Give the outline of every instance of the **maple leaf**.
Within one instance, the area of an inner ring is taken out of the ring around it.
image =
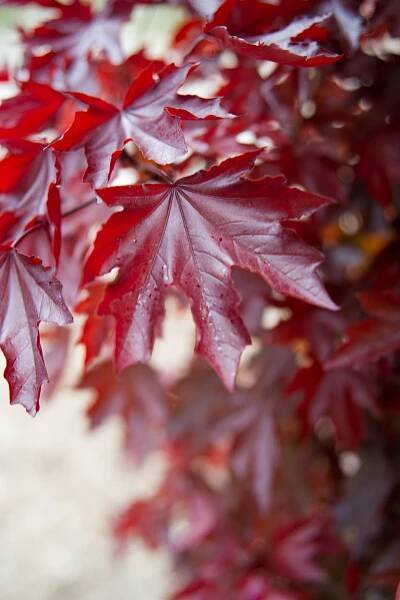
[[[36,216],[45,213],[48,194],[50,184],[58,182],[58,174],[55,153],[44,144],[22,140],[14,140],[5,142],[9,152],[0,162],[0,202],[3,209],[12,210],[17,213],[26,215],[26,219],[31,220]]]
[[[151,66],[153,70],[158,72],[167,66],[162,60],[151,60],[147,58],[143,50],[128,57],[123,63],[117,65],[110,63],[107,59],[97,60],[95,64],[96,70],[96,75],[101,84],[102,97],[106,100],[115,103],[117,99],[122,101],[133,79],[137,77],[141,71]]]
[[[319,418],[323,416],[329,416],[332,420],[337,438],[346,448],[357,448],[365,435],[363,411],[367,411],[375,417],[379,417],[379,411],[375,401],[375,387],[373,379],[365,373],[361,374],[350,369],[340,368],[325,371],[319,362],[315,361],[311,367],[301,369],[297,372],[287,388],[289,392],[300,392],[303,398],[298,407],[298,412],[302,422],[305,434],[317,423]]]
[[[39,131],[50,124],[57,114],[65,101],[65,95],[51,88],[50,86],[32,81],[27,81],[20,84],[20,92],[15,96],[2,101],[0,108],[0,138],[21,138],[30,135]]]
[[[169,392],[172,399],[173,417],[169,427],[168,437],[175,449],[180,448],[184,449],[184,455],[189,461],[201,454],[207,453],[213,443],[218,442],[219,434],[215,427],[225,416],[228,409],[233,408],[231,397],[216,374],[212,371],[207,363],[201,360],[194,360],[190,372],[173,386]]]
[[[187,149],[180,122],[181,118],[200,119],[209,117],[222,118],[230,116],[220,105],[219,99],[203,99],[196,96],[180,95],[177,92],[193,69],[193,65],[178,67],[171,65],[160,71],[151,64],[135,78],[127,91],[122,105],[118,106],[84,94],[74,93],[75,97],[89,106],[87,112],[78,112],[70,128],[54,145],[57,150],[66,151],[80,147],[84,147],[88,163],[86,177],[94,187],[100,187],[108,181],[112,169],[125,144],[131,139],[135,142],[145,157],[162,164],[171,163],[186,153]]]
[[[393,353],[400,348],[400,293],[396,291],[389,291],[373,292],[360,294],[361,303],[368,317],[350,325],[347,331],[347,340],[326,363],[327,368],[344,367],[358,367],[378,360]]]
[[[324,31],[322,24],[329,18],[330,14],[312,16],[299,16],[295,19],[288,22],[286,26],[270,31],[274,24],[274,20],[279,14],[284,15],[285,8],[272,6],[268,3],[256,2],[252,0],[225,0],[209,22],[205,25],[205,32],[220,41],[224,46],[249,57],[261,60],[267,60],[286,65],[313,67],[326,65],[339,60],[341,56],[321,49],[318,41]],[[260,33],[260,29],[265,24],[266,33]],[[252,34],[254,28],[256,33]]]
[[[120,515],[115,524],[114,531],[117,538],[120,542],[124,542],[130,535],[139,535],[151,549],[163,542],[171,552],[177,553],[195,549],[213,530],[217,524],[217,509],[215,497],[205,483],[194,473],[187,473],[170,469],[159,488],[149,500],[141,500],[134,502]],[[190,523],[191,527],[178,531],[173,525],[182,521]],[[175,503],[179,498],[179,506]]]
[[[279,528],[275,533],[273,545],[273,554],[272,561],[277,571],[286,577],[289,576],[298,581],[320,582],[323,578],[323,572],[321,568],[314,563],[314,561],[318,554],[322,536],[326,523],[323,518],[317,516],[300,520],[287,526]]]
[[[106,287],[106,284],[102,282],[96,282],[87,288],[87,296],[75,306],[75,312],[79,314],[86,314],[87,318],[83,327],[79,342],[85,345],[85,366],[89,365],[100,353],[103,346],[107,340],[110,329],[110,318],[98,315],[97,310],[103,298]]]
[[[78,387],[81,389],[92,388],[96,391],[95,401],[88,407],[87,414],[92,427],[97,427],[107,418],[116,414],[122,419],[125,433],[125,443],[127,448],[138,463],[142,463],[150,451],[160,447],[164,441],[166,416],[166,409],[165,394],[155,374],[150,367],[143,365],[135,365],[124,370],[119,377],[115,375],[114,368],[112,361],[104,361],[97,364],[83,375]]]
[[[124,59],[120,39],[121,27],[134,3],[116,2],[106,2],[104,9],[96,13],[91,6],[78,0],[74,0],[70,3],[63,3],[52,1],[41,4],[57,10],[58,15],[24,35],[25,48],[33,58],[37,58],[36,53],[45,47],[48,51],[43,55],[39,54],[39,60],[51,67],[50,71],[62,77],[66,86],[70,89],[79,89],[80,84],[84,85],[87,78],[91,79],[89,56],[93,51],[103,54],[110,62],[119,63]]]
[[[59,255],[61,242],[60,199],[58,187],[59,179],[59,169],[54,151],[44,144],[25,140],[9,140],[4,143],[10,152],[0,162],[0,209],[4,214],[13,211],[15,218],[14,227],[10,228],[9,233],[19,233],[37,218],[46,217],[52,228],[53,250],[57,261]]]
[[[163,303],[167,288],[175,284],[189,298],[198,333],[196,350],[210,362],[228,387],[232,388],[240,355],[249,338],[237,310],[238,298],[231,281],[231,267],[236,266],[259,273],[275,290],[302,298],[306,301],[334,309],[334,305],[325,292],[315,272],[321,260],[319,252],[303,243],[294,232],[279,223],[285,219],[296,219],[310,214],[326,203],[326,199],[286,186],[282,177],[253,180],[246,178],[257,156],[255,151],[229,159],[207,171],[201,171],[172,183],[142,184],[96,190],[100,197],[110,206],[123,205],[124,210],[111,216],[97,236],[93,251],[85,266],[84,281],[88,282],[118,265],[120,272],[115,283],[108,287],[99,314],[112,314],[116,320],[116,362],[119,370],[132,363],[146,361],[151,353],[155,332],[159,328],[163,314]]]
[[[38,259],[18,253],[16,250],[2,247],[0,251],[0,274],[1,288],[0,309],[1,313],[0,326],[0,346],[7,360],[5,375],[10,387],[10,404],[20,403],[33,416],[39,409],[39,398],[42,385],[48,378],[40,343],[38,326],[41,321],[62,325],[72,322],[72,316],[64,302],[61,291],[61,285],[48,268],[44,267]]]
[[[322,362],[331,356],[335,343],[343,333],[345,321],[341,314],[305,305],[295,300],[292,300],[287,303],[288,308],[292,310],[293,314],[290,319],[280,322],[273,330],[268,333],[272,340],[278,344],[282,344],[291,346],[295,349],[296,343],[300,340],[306,344],[306,349],[315,357]]]
[[[45,320],[65,323],[71,319],[62,297],[85,318],[80,339],[91,367],[78,385],[93,394],[86,420],[94,428],[109,418],[121,420],[125,442],[138,462],[154,451],[164,454],[164,481],[151,497],[132,504],[115,527],[121,541],[137,534],[152,547],[165,547],[180,570],[176,600],[303,600],[319,596],[394,595],[399,578],[398,506],[399,502],[400,310],[400,225],[398,195],[400,179],[399,63],[395,43],[400,34],[398,0],[165,0],[160,13],[158,0],[39,0],[33,1],[44,17],[37,28],[25,17],[17,34],[25,63],[13,60],[0,69],[1,89],[16,82],[18,93],[0,104],[0,245],[0,345],[6,356],[11,399],[36,412],[40,394],[52,393],[59,382],[73,335],[70,327],[40,324]],[[160,335],[166,294],[171,293],[191,308],[197,329],[197,349],[215,369],[199,358],[171,387],[140,362],[149,358],[155,336]],[[134,7],[136,23],[153,16],[165,48],[159,61],[147,34],[144,50],[125,59],[122,29]],[[336,313],[316,274],[321,255],[311,247],[322,247],[328,257],[320,276],[344,308]],[[323,505],[333,517],[341,539],[331,538],[324,515],[314,512]],[[235,390],[230,392],[241,351],[251,336],[255,339],[240,367]],[[20,13],[29,0],[0,0],[0,4]],[[119,184],[135,181],[135,186],[101,190],[113,174]],[[335,199],[340,204],[307,218],[327,201],[313,193]],[[189,88],[222,97],[208,100],[185,95]],[[61,138],[47,147],[39,136],[55,135]],[[364,317],[354,301],[360,290]],[[113,373],[113,348],[121,374]],[[83,279],[89,286],[77,305]],[[240,154],[263,146],[261,153]],[[92,247],[92,234],[102,226]]]
[[[293,360],[291,352],[285,348],[271,345],[252,365],[252,371],[259,376],[255,385],[250,389],[240,389],[233,394],[228,393],[214,373],[201,363],[195,365],[190,374],[176,385],[172,390],[174,410],[174,419],[170,427],[169,438],[183,450],[188,460],[207,452],[222,443],[229,446],[228,460],[235,475],[243,482],[249,483],[260,508],[265,512],[270,503],[273,477],[279,454],[279,449],[277,408],[282,398],[282,389],[293,370]]]
[[[260,509],[264,512],[270,507],[273,478],[279,455],[279,443],[276,414],[277,406],[282,399],[282,387],[292,371],[293,365],[292,355],[285,347],[271,346],[258,360],[259,378],[251,390],[237,392],[230,400],[225,409],[225,413],[220,419],[210,426],[210,430],[217,436],[229,435],[233,440],[231,458],[232,467],[237,476],[244,482],[249,482]]]

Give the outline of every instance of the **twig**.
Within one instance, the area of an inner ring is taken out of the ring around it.
[[[40,229],[43,227],[48,225],[48,220],[42,220],[36,224],[32,227],[22,233],[20,237],[13,243],[13,247],[17,247],[26,237],[35,231]],[[95,204],[97,202],[96,198],[92,198],[86,202],[65,212],[60,215],[62,219],[70,216],[86,208],[91,205]]]
[[[129,162],[139,170],[143,172],[147,172],[154,177],[154,178],[170,184],[173,183],[172,179],[163,171],[154,165],[152,164],[141,164],[133,157],[124,151],[124,157],[129,160]],[[19,238],[13,243],[13,247],[17,247],[28,235],[48,225],[48,221],[44,219],[27,230],[23,232]],[[98,202],[95,197],[86,202],[61,214],[62,219],[66,218]]]

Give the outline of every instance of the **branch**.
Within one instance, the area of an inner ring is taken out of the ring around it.
[[[39,222],[32,227],[22,233],[20,237],[13,243],[13,247],[17,247],[26,237],[35,231],[40,229],[43,227],[48,225],[48,221],[44,219]],[[62,219],[70,216],[98,202],[96,198],[93,198],[80,205],[61,214]]]
[[[131,156],[125,151],[123,153],[124,158],[128,160],[130,164],[140,171],[149,173],[154,179],[168,183],[173,183],[172,179],[162,170],[152,164],[143,164],[138,162],[135,158]],[[17,247],[28,235],[48,225],[48,220],[43,219],[27,230],[23,232],[19,238],[13,243],[13,247]],[[61,214],[61,218],[63,219],[72,215],[98,202],[96,198],[92,198],[86,202]]]

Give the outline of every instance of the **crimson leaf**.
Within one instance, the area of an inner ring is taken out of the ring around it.
[[[54,151],[45,144],[17,139],[4,142],[9,151],[0,163],[0,215],[12,210],[15,216],[14,227],[8,228],[8,232],[13,231],[16,235],[35,219],[45,217],[52,226],[52,235],[54,256],[58,259],[61,241],[60,234],[60,199],[58,187],[59,179],[59,168]]]
[[[33,30],[25,34],[25,46],[33,58],[44,59],[51,68],[50,73],[58,75],[70,89],[76,89],[81,83],[85,85],[91,74],[89,57],[93,51],[101,52],[110,61],[116,63],[121,62],[123,58],[120,37],[121,26],[128,15],[134,2],[107,1],[103,10],[95,12],[90,4],[84,3],[78,0],[74,0],[69,3],[62,3],[54,1],[39,2],[43,5],[58,10],[56,16]],[[48,51],[43,56],[43,47]]]
[[[394,352],[400,348],[400,294],[395,291],[365,293],[360,296],[364,308],[370,316],[351,325],[348,330],[348,339],[327,362],[327,367],[335,367],[358,366],[375,361]]]
[[[283,28],[271,30],[274,24],[275,8],[268,3],[256,2],[252,0],[225,0],[212,19],[205,27],[205,31],[221,42],[224,46],[249,57],[288,65],[313,67],[329,64],[338,60],[341,56],[321,49],[317,40],[326,33],[321,25],[326,21],[330,14],[311,16],[300,15],[294,20],[289,20]],[[264,23],[266,32],[258,31]],[[257,15],[260,20],[253,22]]]
[[[100,187],[107,182],[116,160],[127,141],[133,140],[147,158],[163,164],[170,163],[184,155],[187,149],[180,122],[180,118],[200,119],[210,117],[220,118],[230,116],[221,108],[219,99],[204,99],[194,96],[177,94],[194,65],[179,67],[171,65],[160,71],[151,64],[134,79],[125,96],[123,103],[118,106],[87,95],[76,93],[75,97],[90,106],[86,112],[78,112],[69,130],[53,146],[58,150],[64,151],[84,147],[88,163],[86,177],[94,187]]]
[[[320,363],[316,360],[310,368],[299,369],[288,387],[289,392],[299,391],[303,396],[298,412],[303,424],[303,429],[306,434],[319,420],[323,416],[329,416],[334,426],[336,437],[345,447],[356,448],[361,442],[364,436],[364,416],[362,412],[366,411],[377,417],[379,413],[375,400],[375,386],[373,380],[365,374],[361,374],[350,369],[341,368],[324,371]]]
[[[5,376],[10,386],[10,400],[12,404],[19,403],[33,416],[39,408],[39,398],[42,384],[48,379],[40,342],[38,325],[42,321],[63,325],[72,322],[72,317],[63,299],[60,284],[49,269],[43,266],[39,260],[19,253],[15,250],[2,247],[0,251],[0,287],[1,291],[0,304],[1,317],[0,322],[0,346],[4,353],[7,361]]]
[[[93,388],[96,392],[95,399],[88,409],[87,413],[92,427],[100,425],[104,419],[112,415],[122,417],[125,434],[125,442],[128,449],[138,463],[142,463],[150,451],[159,448],[164,439],[165,430],[166,410],[165,394],[154,372],[147,365],[136,365],[124,370],[120,376],[115,376],[114,367],[111,361],[103,361],[84,374],[79,385],[80,389]]]
[[[93,251],[86,264],[84,278],[86,282],[119,266],[118,280],[108,287],[99,312],[112,315],[116,318],[116,361],[119,370],[134,362],[147,360],[151,352],[155,334],[163,315],[163,302],[167,288],[172,285],[179,287],[190,299],[198,333],[197,352],[206,357],[219,374],[228,388],[232,388],[240,355],[250,338],[237,311],[238,297],[231,283],[231,268],[235,265],[260,274],[276,290],[331,309],[335,308],[314,272],[321,259],[318,252],[301,241],[295,233],[279,223],[286,219],[298,219],[310,214],[327,202],[324,198],[286,186],[282,177],[251,180],[246,177],[253,165],[258,153],[252,152],[227,160],[215,167],[178,180],[174,183],[142,184],[98,190],[99,195],[108,205],[125,207],[123,211],[112,215],[97,237]]]
[[[87,288],[87,296],[76,305],[75,312],[79,314],[87,314],[87,318],[83,327],[81,336],[79,342],[85,346],[85,366],[89,365],[99,354],[108,337],[108,333],[110,330],[110,319],[106,317],[102,317],[97,314],[97,309],[103,298],[105,290],[105,284],[101,282],[97,282]]]
[[[40,130],[48,125],[56,115],[65,101],[65,96],[47,85],[31,81],[21,83],[19,94],[2,102],[0,106],[0,137],[9,139],[25,137]]]

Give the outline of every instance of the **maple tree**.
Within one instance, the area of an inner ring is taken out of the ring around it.
[[[194,600],[282,600],[392,598],[400,577],[399,523],[400,395],[400,75],[400,6],[392,0],[172,0],[168,2],[111,0],[97,4],[83,1],[33,0],[45,13],[39,26],[19,28],[23,63],[1,74],[16,90],[0,103],[0,347],[5,357],[11,404],[20,403],[32,416],[39,410],[41,392],[50,398],[60,385],[72,340],[73,318],[86,355],[76,388],[91,390],[94,398],[86,413],[90,427],[98,427],[111,416],[122,421],[126,452],[140,464],[156,451],[165,457],[165,473],[158,489],[149,499],[133,502],[115,521],[114,532],[121,545],[138,535],[152,548],[162,547],[172,554],[181,582],[170,598]],[[164,375],[149,363],[156,338],[161,336],[168,296],[190,310],[197,332],[192,362],[184,369]],[[129,54],[122,42],[123,29],[144,5],[154,15],[161,3],[177,14],[176,27],[160,57],[146,47]],[[2,0],[1,5],[24,11],[26,0]]]

